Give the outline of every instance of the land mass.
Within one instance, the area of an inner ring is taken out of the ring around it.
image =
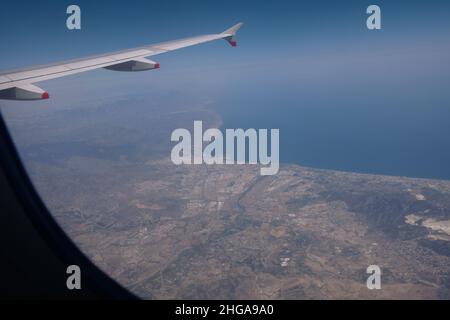
[[[20,153],[39,192],[58,222],[81,249],[102,269],[140,297],[152,299],[263,299],[450,299],[450,181],[443,181],[341,172],[308,168],[296,165],[281,165],[279,173],[273,176],[261,176],[257,165],[191,165],[175,166],[170,160],[170,132],[175,128],[192,126],[193,120],[201,120],[210,127],[220,127],[220,116],[204,101],[179,101],[169,108],[161,108],[161,102],[152,102],[148,99],[130,99],[117,103],[104,103],[92,108],[75,108],[51,112],[40,117],[10,116],[13,121],[8,121]],[[366,267],[376,264],[382,269],[381,290],[368,290]]]

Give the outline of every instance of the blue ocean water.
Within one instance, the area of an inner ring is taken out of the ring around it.
[[[281,66],[275,71],[249,70],[236,80],[231,92],[222,96],[218,109],[223,118],[223,128],[280,128],[280,163],[297,163],[304,166],[356,172],[427,178],[450,179],[450,100],[448,90],[448,79],[439,72],[422,70],[417,74],[402,74],[402,62],[371,73],[361,66],[352,69],[351,64],[318,74],[307,67],[306,74],[292,75],[292,69],[301,69],[302,65]],[[372,75],[365,77],[366,72]]]

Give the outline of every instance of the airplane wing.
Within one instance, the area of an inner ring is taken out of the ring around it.
[[[46,91],[34,85],[35,82],[47,80],[70,75],[99,68],[103,68],[116,71],[141,71],[154,69],[158,69],[160,64],[146,58],[152,56],[171,51],[219,39],[226,39],[234,48],[237,44],[236,39],[236,33],[243,23],[239,23],[219,34],[213,34],[194,37],[160,43],[148,45],[132,49],[115,52],[74,60],[56,63],[43,66],[38,66],[25,69],[7,72],[0,72],[0,99],[17,100],[35,100],[48,99],[49,95]]]

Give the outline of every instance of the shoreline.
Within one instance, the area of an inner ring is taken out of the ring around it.
[[[443,182],[450,183],[450,178],[442,178],[420,177],[415,176],[399,175],[382,173],[359,171],[354,171],[332,168],[327,168],[303,165],[299,163],[288,162],[284,162],[280,159],[279,167],[280,165],[280,171],[283,167],[290,166],[297,166],[301,168],[305,168],[315,170],[323,170],[335,172],[340,172],[344,173],[357,174],[377,176],[398,178],[403,179],[413,179],[434,181],[438,181]],[[213,109],[209,111],[217,116],[219,120],[218,121],[219,125],[213,127],[223,131],[227,128],[224,128],[224,123],[222,115],[219,111],[213,107]],[[248,129],[246,128],[242,128],[243,130]],[[280,129],[280,135],[282,134]]]

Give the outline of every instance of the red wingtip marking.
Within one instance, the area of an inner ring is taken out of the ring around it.
[[[236,47],[237,46],[237,42],[232,40],[228,42],[230,43],[232,47]]]
[[[154,66],[155,69],[159,69],[160,68],[160,64],[158,63],[157,62]]]
[[[49,95],[48,92],[44,92],[41,97],[43,98],[41,99],[49,99]]]

